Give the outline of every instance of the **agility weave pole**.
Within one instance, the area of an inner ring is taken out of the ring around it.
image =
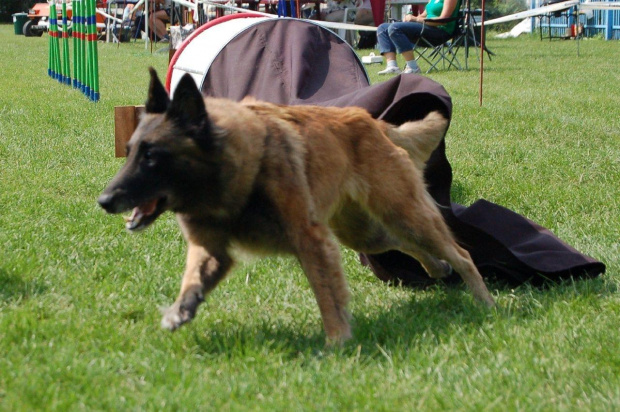
[[[48,75],[63,84],[70,85],[79,90],[93,102],[100,100],[98,62],[96,15],[96,0],[73,0],[72,5],[72,18],[73,56],[73,80],[71,76],[69,42],[69,34],[67,18],[67,0],[62,0],[62,35],[63,43],[61,55],[59,39],[61,35],[58,28],[57,9],[57,0],[50,0],[50,27],[49,32],[50,38]]]
[[[54,0],[50,4],[49,46],[48,75],[53,79],[60,81],[61,72],[61,68],[58,37],[59,37],[57,14],[56,4]]]
[[[66,0],[64,0],[62,4],[62,39],[63,47],[62,70],[62,83],[69,85],[71,84],[71,73],[70,66],[69,47],[68,30],[67,13]]]

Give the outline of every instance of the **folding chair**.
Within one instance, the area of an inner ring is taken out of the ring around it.
[[[460,37],[457,41],[459,46],[464,46],[465,50],[465,69],[468,69],[469,48],[474,47],[478,61],[479,57],[478,50],[481,46],[481,31],[480,26],[477,25],[475,16],[482,16],[482,9],[471,9],[471,0],[466,0],[466,8],[461,11],[464,13],[463,30]],[[495,54],[485,44],[484,48],[484,52],[486,52],[490,61]]]
[[[105,28],[106,42],[111,42],[118,43],[129,40],[131,36],[131,31],[133,28],[133,23],[130,17],[130,11],[129,6],[135,7],[137,0],[107,0],[107,12],[110,17],[106,19]]]
[[[457,57],[457,53],[462,43],[461,39],[465,34],[466,30],[465,23],[465,14],[460,9],[457,16],[443,19],[433,19],[432,22],[445,24],[453,22],[456,22],[454,30],[447,39],[439,42],[434,39],[424,37],[424,31],[422,31],[422,35],[415,44],[414,50],[416,62],[425,61],[430,66],[425,73],[429,73],[433,70],[439,70],[439,64],[444,69],[449,69],[453,67],[458,70],[463,70],[462,66]]]
[[[429,64],[430,66],[426,73],[428,73],[433,70],[439,70],[439,64],[444,69],[449,69],[453,67],[458,70],[463,70],[463,66],[457,56],[459,49],[464,46],[464,51],[465,61],[464,68],[468,69],[469,48],[472,47],[476,48],[476,54],[478,54],[479,41],[476,37],[474,12],[470,7],[470,0],[466,0],[465,8],[460,9],[458,15],[454,17],[443,19],[433,19],[432,22],[443,23],[457,22],[453,31],[448,39],[443,42],[434,42],[422,36],[415,45],[414,52],[417,54],[416,61],[422,60]],[[484,50],[490,59],[494,54],[485,46]],[[457,7],[461,7],[460,3]]]

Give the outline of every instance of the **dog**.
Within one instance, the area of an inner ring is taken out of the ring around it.
[[[426,190],[423,174],[424,165],[445,134],[449,121],[438,112],[431,112],[423,120],[409,122],[397,127],[373,118],[363,109],[308,106],[284,106],[248,99],[238,102],[225,99],[203,97],[189,73],[182,77],[171,100],[153,68],[143,117],[128,143],[126,162],[97,200],[108,213],[133,212],[126,225],[128,230],[137,231],[147,227],[166,211],[173,211],[189,248],[179,296],[173,305],[163,311],[162,327],[172,330],[193,319],[200,304],[230,270],[233,264],[231,251],[238,247],[262,254],[292,254],[299,260],[316,298],[328,343],[339,343],[351,338],[350,316],[347,310],[349,294],[335,237],[343,244],[359,252],[374,254],[396,249],[417,259],[432,278],[441,278],[457,271],[477,300],[489,306],[496,304],[468,253],[458,245],[443,219],[435,202]]]

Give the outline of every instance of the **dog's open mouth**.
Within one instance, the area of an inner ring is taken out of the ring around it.
[[[158,216],[162,214],[165,210],[166,198],[162,197],[151,200],[134,208],[130,217],[125,217],[126,223],[126,229],[130,231],[138,231],[144,229],[156,220]]]

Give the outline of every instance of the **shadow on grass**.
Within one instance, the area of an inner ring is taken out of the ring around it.
[[[45,285],[35,280],[29,280],[27,281],[16,275],[11,274],[5,268],[0,268],[0,302],[11,303],[22,301],[45,292],[47,288]]]
[[[595,301],[618,292],[618,285],[597,277],[596,279],[569,281],[538,287],[527,285],[515,288],[503,284],[489,283],[491,290],[500,290],[497,309],[487,309],[476,303],[462,285],[438,285],[430,287],[430,293],[412,290],[410,299],[401,301],[383,310],[373,309],[365,314],[363,308],[357,307],[353,312],[352,326],[353,338],[341,347],[331,348],[325,346],[325,338],[319,318],[307,322],[286,324],[279,323],[276,315],[272,321],[264,320],[249,324],[234,323],[213,325],[206,331],[192,327],[187,333],[195,354],[201,357],[238,359],[275,354],[289,360],[326,357],[333,353],[347,357],[355,354],[367,358],[382,358],[386,352],[399,351],[421,344],[446,341],[463,334],[477,334],[479,330],[501,318],[509,318],[515,321],[528,323],[546,316],[557,303],[572,301]]]
[[[348,354],[359,351],[366,357],[382,357],[378,347],[388,351],[397,350],[422,339],[427,339],[429,329],[439,339],[451,336],[456,329],[469,328],[477,329],[484,323],[489,321],[491,311],[478,305],[464,292],[462,287],[439,287],[432,293],[417,294],[413,290],[411,298],[392,305],[384,310],[373,309],[365,315],[360,307],[353,311],[352,328],[353,338],[342,346],[333,348],[327,347],[320,319],[312,319],[302,323],[278,324],[277,315],[272,322],[267,320],[245,325],[238,323],[225,325],[215,325],[206,332],[192,328],[190,333],[196,353],[205,357],[222,357],[239,358],[261,353],[279,353],[286,358],[291,359],[313,357],[319,358],[334,353]]]
[[[454,180],[451,186],[451,190],[450,194],[452,202],[461,204],[465,204],[466,199],[470,198],[475,193],[466,186],[457,180]]]

